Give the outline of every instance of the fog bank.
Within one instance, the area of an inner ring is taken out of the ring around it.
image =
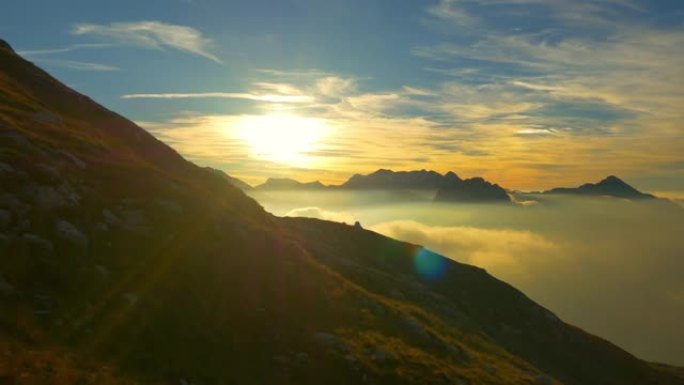
[[[395,238],[423,245],[455,260],[483,267],[493,275],[512,284],[568,322],[607,339],[644,359],[684,365],[684,274],[684,211],[679,206],[662,202],[635,202],[609,198],[588,198],[530,195],[516,197],[527,205],[434,204],[426,192],[290,192],[254,192],[254,197],[275,215],[307,216],[350,223],[359,220],[364,227]]]

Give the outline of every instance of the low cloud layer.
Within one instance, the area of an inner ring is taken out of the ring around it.
[[[585,230],[568,227],[565,234],[543,235],[525,230],[475,228],[466,226],[432,226],[412,221],[393,221],[375,225],[371,229],[392,237],[424,245],[455,260],[482,267],[495,276],[514,285],[533,298],[556,312],[565,320],[606,338],[644,358],[680,364],[684,363],[684,332],[680,326],[684,316],[684,282],[680,281],[684,270],[684,242],[680,241],[671,226],[681,227],[684,223],[682,219],[675,223],[651,215],[638,222],[625,218],[621,222],[619,212],[611,212],[614,221],[599,221],[613,228],[603,228],[600,223],[592,224],[588,214]]]
[[[504,276],[517,281],[534,279],[537,272],[530,264],[530,260],[535,259],[534,265],[559,263],[560,249],[558,245],[533,232],[507,229],[491,229],[463,226],[431,226],[410,220],[400,220],[377,224],[371,227],[372,230],[391,237],[427,246],[438,253],[448,256],[452,259],[485,268],[494,275],[500,277]]]
[[[320,219],[343,223],[354,223],[356,220],[353,215],[343,212],[339,212],[324,210],[318,207],[304,207],[295,209],[294,209],[285,214],[285,216],[292,217],[304,217]]]
[[[680,365],[684,364],[684,329],[680,326],[684,316],[684,239],[680,234],[684,224],[684,211],[673,202],[634,202],[608,198],[578,198],[529,195],[539,203],[530,206],[464,205],[431,203],[428,195],[407,197],[377,192],[255,193],[255,198],[270,211],[280,215],[296,215],[350,222],[352,217],[359,220],[365,228],[402,240],[422,245],[457,261],[483,267],[492,275],[511,284],[568,322],[607,339],[641,358]]]

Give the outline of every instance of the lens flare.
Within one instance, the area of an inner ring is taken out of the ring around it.
[[[414,266],[419,276],[429,280],[436,280],[442,277],[446,271],[447,263],[445,258],[424,248],[420,248],[414,257]]]

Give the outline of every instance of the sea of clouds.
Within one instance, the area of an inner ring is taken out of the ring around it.
[[[665,202],[636,202],[610,198],[587,198],[535,195],[518,197],[525,205],[448,204],[431,202],[428,194],[417,192],[411,194],[376,191],[350,192],[253,192],[254,197],[275,215],[312,217],[352,224],[358,220],[365,228],[402,240],[422,245],[455,260],[484,268],[492,275],[515,286],[566,321],[607,339],[644,359],[682,365],[684,360],[684,209],[677,205]]]

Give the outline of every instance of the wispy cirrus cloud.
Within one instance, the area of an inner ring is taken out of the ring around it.
[[[57,58],[62,54],[80,50],[99,49],[110,47],[111,44],[87,43],[85,44],[74,44],[65,47],[50,49],[44,49],[24,50],[18,51],[18,54],[45,65],[79,71],[119,71],[118,67],[107,64],[89,62],[78,60],[72,60]]]
[[[104,25],[83,23],[75,25],[71,34],[96,36],[117,43],[155,49],[170,48],[207,58],[217,63],[221,63],[220,59],[212,52],[213,44],[212,40],[206,37],[198,30],[192,27],[166,23],[158,21],[141,21],[137,22],[121,22]]]
[[[259,68],[254,71],[263,75],[284,79],[283,78],[293,79],[296,78],[304,79],[316,78],[331,75],[331,73],[315,69],[301,70],[285,70],[273,68]]]
[[[355,90],[356,80],[352,78],[345,78],[337,76],[326,76],[318,79],[316,82],[316,87],[319,93],[324,96],[335,97],[339,97],[350,93]]]
[[[436,70],[481,89],[490,85],[515,85],[525,89],[524,98],[534,98],[547,104],[560,99],[594,101],[649,115],[677,117],[684,99],[679,86],[684,80],[681,66],[684,61],[684,31],[681,26],[664,26],[649,24],[641,17],[643,10],[636,2],[626,0],[581,1],[571,2],[552,0],[442,0],[428,11],[439,20],[449,20],[448,13],[457,11],[477,20],[478,33],[454,38],[446,34],[442,43],[413,48],[414,55],[454,67]],[[464,31],[463,23],[451,19],[451,32]],[[464,62],[477,64],[480,69],[474,73],[463,66]],[[528,19],[525,28],[510,28]],[[521,16],[521,5],[525,6],[525,16]],[[520,93],[508,87],[507,92]],[[545,14],[543,20],[535,15]]]
[[[121,68],[115,66],[104,64],[87,62],[71,60],[53,59],[39,59],[35,60],[45,65],[69,69],[79,71],[117,71]]]
[[[74,51],[88,49],[97,49],[106,48],[111,46],[111,44],[99,43],[86,43],[84,44],[75,44],[65,47],[49,49],[45,49],[23,50],[16,52],[20,55],[26,57],[34,56],[51,55],[71,52]]]
[[[310,96],[302,95],[263,94],[240,93],[222,92],[202,92],[198,93],[148,93],[126,94],[121,96],[122,99],[198,99],[211,98],[234,99],[241,99],[264,102],[275,103],[305,103],[313,100]]]

